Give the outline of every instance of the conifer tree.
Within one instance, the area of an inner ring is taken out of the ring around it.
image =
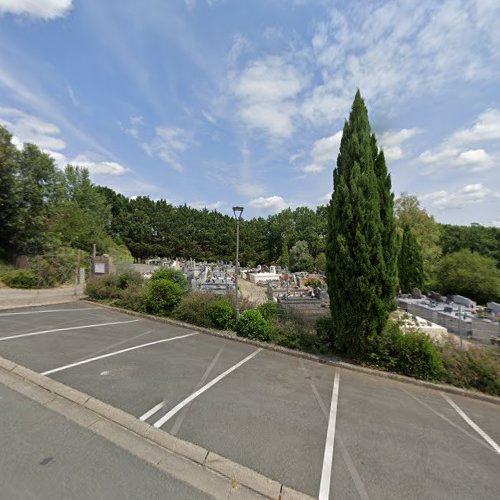
[[[424,279],[423,260],[419,245],[410,227],[406,224],[403,229],[403,234],[401,248],[398,262],[399,274],[399,285],[403,293],[410,293],[415,288],[423,288]]]
[[[391,308],[395,290],[396,268],[395,226],[392,211],[393,200],[383,154],[379,151],[369,123],[367,110],[358,89],[355,97],[349,119],[344,126],[336,168],[333,173],[334,188],[328,214],[327,269],[331,311],[337,347],[350,356],[360,358],[366,353],[370,338],[381,333]]]

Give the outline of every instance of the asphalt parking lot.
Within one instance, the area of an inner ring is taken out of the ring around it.
[[[0,312],[0,355],[104,401],[185,440],[195,443],[314,497],[353,499],[423,498],[496,499],[500,490],[500,406],[489,403],[328,366],[183,328],[134,317],[83,303],[70,303],[62,305],[39,307]]]

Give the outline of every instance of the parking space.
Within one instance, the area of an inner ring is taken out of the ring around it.
[[[0,314],[0,355],[24,365],[104,401],[183,439],[193,442],[313,496],[347,498],[496,498],[500,483],[497,473],[500,459],[494,445],[500,442],[500,408],[494,404],[443,394],[436,391],[327,366],[178,327],[137,318],[81,303],[63,306],[29,309]]]

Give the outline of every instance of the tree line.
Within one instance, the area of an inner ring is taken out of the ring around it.
[[[235,219],[215,210],[197,209],[185,205],[175,206],[164,200],[153,200],[146,196],[129,198],[108,188],[93,184],[86,169],[68,165],[64,171],[57,168],[53,159],[33,144],[25,144],[21,150],[13,146],[11,133],[0,126],[0,259],[11,260],[16,256],[49,253],[63,246],[90,252],[94,243],[99,253],[110,252],[125,256],[130,255],[137,260],[155,256],[189,258],[212,261],[233,261],[235,253]],[[394,212],[395,227],[387,230],[381,241],[391,240],[390,246],[396,244],[401,257],[397,265],[402,291],[410,291],[414,287],[447,290],[457,283],[444,284],[439,281],[449,281],[453,272],[443,272],[459,262],[469,262],[482,256],[488,259],[487,266],[498,266],[500,261],[500,229],[478,225],[462,226],[439,224],[419,206],[418,198],[404,193],[394,201],[385,194],[383,183],[389,182],[382,153],[377,152],[375,137],[369,136],[373,167],[378,173],[373,182],[379,183],[379,199],[384,207],[377,216],[387,222],[387,213]],[[326,270],[326,255],[329,226],[329,206],[322,205],[313,210],[307,207],[288,208],[274,215],[243,220],[240,233],[240,260],[243,265],[282,264],[294,270]],[[443,260],[448,256],[467,250],[471,251],[453,264]],[[412,269],[413,276],[405,277],[405,269]],[[422,259],[415,274],[415,259]],[[330,230],[337,233],[341,227],[333,226]]]

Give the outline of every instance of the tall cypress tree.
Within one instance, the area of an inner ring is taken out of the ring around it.
[[[424,278],[423,260],[419,245],[410,227],[406,224],[403,229],[403,234],[401,248],[398,262],[399,274],[399,285],[403,293],[410,293],[415,288],[423,288]]]
[[[390,189],[390,178],[387,174],[383,153],[379,153],[375,138],[372,134],[366,107],[358,89],[355,97],[349,119],[344,126],[336,168],[333,173],[334,187],[328,215],[327,270],[331,310],[337,347],[348,355],[359,358],[365,354],[371,337],[380,333],[385,324],[394,297],[396,273],[395,227],[392,211],[393,198]]]

